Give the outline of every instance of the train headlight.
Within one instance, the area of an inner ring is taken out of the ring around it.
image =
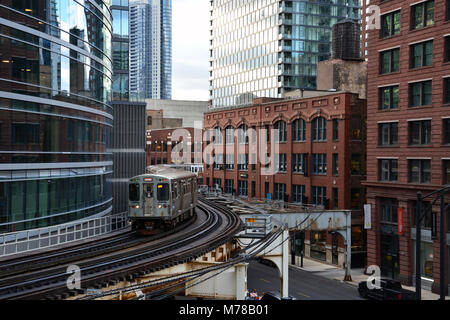
[[[138,205],[136,205],[136,209],[139,209],[141,207]]]
[[[162,206],[160,203],[158,206],[159,209],[163,207]]]

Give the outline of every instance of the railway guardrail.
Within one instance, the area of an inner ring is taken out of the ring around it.
[[[69,242],[82,240],[102,235],[123,229],[129,226],[127,212],[117,214],[104,216],[90,219],[86,219],[54,226],[11,233],[0,234],[0,258],[18,253],[22,253],[63,244]]]

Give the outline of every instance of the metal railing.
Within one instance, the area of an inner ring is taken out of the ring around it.
[[[0,234],[0,257],[8,256],[14,254],[26,252],[54,246],[62,244],[94,237],[123,229],[129,226],[127,211],[123,213],[84,220],[53,226],[10,233]]]

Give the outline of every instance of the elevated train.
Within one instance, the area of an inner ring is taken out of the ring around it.
[[[149,235],[173,228],[185,220],[191,218],[195,213],[195,209],[197,202],[197,176],[193,173],[187,171],[170,168],[163,166],[150,166],[146,168],[147,173],[134,177],[129,180],[128,196],[128,215],[132,223],[132,229],[142,235]]]

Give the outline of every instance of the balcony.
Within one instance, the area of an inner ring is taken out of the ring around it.
[[[287,76],[289,77],[284,77],[284,81],[283,83],[284,87],[298,87],[298,83],[296,83],[295,79],[291,78],[293,77]]]
[[[292,13],[293,11],[293,10],[292,6],[287,6],[283,4],[284,5],[280,5],[279,7],[280,13]]]
[[[289,31],[288,33],[285,32],[280,35],[282,35],[281,39],[292,39],[292,35]]]
[[[284,57],[279,58],[279,63],[285,63],[289,64],[292,63],[292,57],[288,56],[284,56]]]
[[[286,69],[286,67],[283,71],[283,75],[294,75],[294,71],[291,69]]]
[[[279,17],[278,22],[279,27],[281,25],[288,25],[292,24],[292,18],[284,17]]]

